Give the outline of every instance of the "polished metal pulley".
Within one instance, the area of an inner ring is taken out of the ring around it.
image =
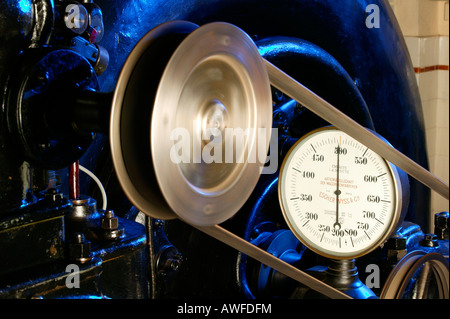
[[[118,177],[129,199],[142,211],[155,218],[168,219],[176,217],[196,225],[216,225],[232,217],[244,204],[254,189],[266,160],[272,125],[272,108],[270,84],[264,62],[251,38],[239,28],[227,23],[211,23],[198,28],[189,22],[175,21],[161,25],[150,32],[135,48],[126,62],[121,74],[114,98],[110,134],[113,159]],[[171,39],[168,46],[176,47],[175,52],[171,52],[162,74],[152,72],[153,64],[166,62],[156,59],[149,52],[169,43],[165,40],[180,32],[186,37]],[[159,76],[157,89],[154,80],[146,87],[141,84]]]
[[[264,63],[253,41],[240,29],[227,23],[213,23],[202,26],[191,33],[179,46],[171,58],[165,70],[160,83],[155,101],[151,126],[151,146],[156,176],[163,195],[169,205],[180,218],[196,225],[212,225],[221,223],[235,214],[247,200],[258,180],[268,149],[272,124],[272,109],[270,84]]]
[[[173,219],[177,216],[168,206],[161,194],[155,176],[150,148],[150,125],[154,101],[159,82],[168,60],[181,41],[198,26],[192,23],[181,21],[176,21],[163,24],[150,31],[136,45],[128,57],[120,73],[113,96],[109,132],[111,153],[115,171],[118,179],[126,195],[136,208],[148,215],[160,219]]]

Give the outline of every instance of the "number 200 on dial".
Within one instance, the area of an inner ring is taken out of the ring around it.
[[[322,256],[338,259],[349,259],[367,254],[385,242],[403,219],[409,197],[409,187],[407,175],[362,144],[345,133],[333,127],[327,127],[312,132],[299,140],[287,154],[280,171],[278,190],[281,208],[285,219],[290,228],[303,244]]]

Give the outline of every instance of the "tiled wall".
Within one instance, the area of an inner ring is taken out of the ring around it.
[[[409,50],[419,87],[424,114],[430,170],[434,174],[446,182],[449,183],[449,23],[448,19],[449,1],[423,0],[389,0],[399,23]],[[449,210],[449,202],[439,195],[432,192],[430,219],[436,212]]]

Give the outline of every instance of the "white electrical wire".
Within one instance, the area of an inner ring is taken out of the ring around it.
[[[101,192],[103,204],[102,202],[102,209],[105,210],[107,209],[107,197],[106,192],[103,185],[99,179],[89,170],[81,165],[79,165],[79,169],[88,175],[95,181],[99,188]]]

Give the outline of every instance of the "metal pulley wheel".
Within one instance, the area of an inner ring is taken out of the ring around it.
[[[216,225],[232,217],[247,200],[258,180],[266,159],[272,125],[271,90],[266,68],[256,46],[249,36],[240,29],[227,23],[211,23],[198,28],[192,23],[177,21],[166,23],[154,29],[141,40],[129,56],[120,76],[114,96],[110,132],[113,160],[119,180],[128,197],[138,209],[155,218],[166,219],[177,217],[195,225]]]
[[[426,253],[422,251],[414,251],[403,257],[391,272],[381,293],[380,299],[449,299],[449,270],[448,260],[444,258],[441,254],[435,253]]]
[[[137,44],[128,57],[121,71],[114,93],[111,112],[110,125],[110,144],[113,163],[117,177],[127,197],[139,210],[159,219],[173,219],[177,216],[169,209],[162,196],[155,180],[150,149],[150,123],[154,100],[160,78],[171,55],[182,40],[199,26],[192,23],[183,21],[177,21],[162,24],[148,32]]]

